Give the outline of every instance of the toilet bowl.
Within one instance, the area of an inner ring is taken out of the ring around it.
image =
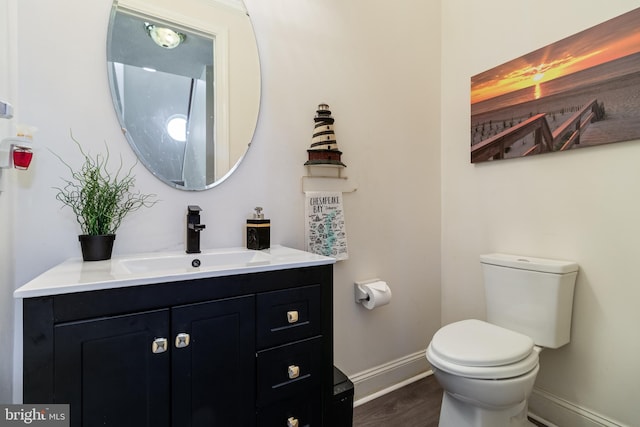
[[[444,390],[439,427],[517,427],[532,426],[527,417],[528,403],[539,368],[539,354],[543,347],[558,348],[569,342],[574,287],[578,266],[572,262],[499,254],[481,255],[487,306],[487,321],[468,319],[446,325],[436,332],[426,351],[426,356],[438,381]]]
[[[532,339],[522,334],[486,322],[470,319],[447,325],[438,331],[429,345],[426,354],[435,376],[445,391],[440,418],[440,427],[483,426],[499,427],[506,426],[527,426],[531,425],[527,420],[527,400],[531,393],[539,368],[538,361],[539,347],[534,346]]]

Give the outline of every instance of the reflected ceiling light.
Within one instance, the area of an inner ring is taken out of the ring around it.
[[[177,141],[182,142],[186,142],[187,138],[187,117],[181,114],[177,114],[170,117],[166,125],[167,132],[171,138]]]
[[[165,27],[160,27],[153,24],[145,23],[145,29],[148,34],[157,45],[168,49],[172,49],[176,47],[186,39],[186,35],[184,34]]]

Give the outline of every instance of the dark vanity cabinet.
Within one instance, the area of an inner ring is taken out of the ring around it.
[[[71,426],[163,427],[238,426],[329,426],[333,386],[332,304],[332,264],[301,268],[29,298],[23,301],[24,403],[70,403]]]

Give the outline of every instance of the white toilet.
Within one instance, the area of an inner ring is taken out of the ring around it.
[[[511,427],[532,425],[527,419],[527,403],[539,369],[538,356],[543,347],[558,348],[569,343],[574,287],[579,265],[572,262],[499,254],[481,255],[486,298],[487,322],[473,319],[456,322],[442,327],[434,336],[426,351],[426,356],[438,381],[444,390],[439,427]]]

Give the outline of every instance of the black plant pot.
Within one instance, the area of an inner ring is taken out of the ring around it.
[[[94,261],[107,260],[111,258],[113,245],[115,238],[115,234],[109,234],[105,235],[79,235],[79,239],[81,246],[83,258],[84,261]]]

